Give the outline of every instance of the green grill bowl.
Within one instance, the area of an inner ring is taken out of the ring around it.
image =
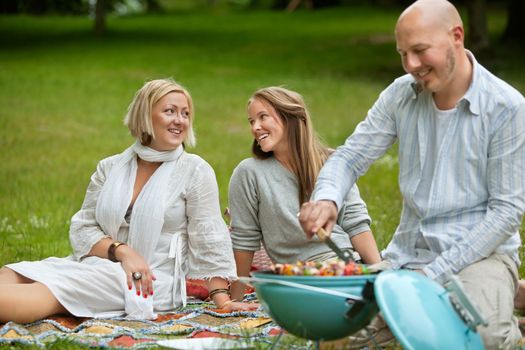
[[[252,283],[255,287],[258,298],[266,311],[276,323],[290,333],[302,338],[313,340],[335,340],[353,334],[367,325],[378,312],[376,301],[368,301],[363,304],[358,313],[349,318],[347,312],[358,304],[348,303],[346,297],[325,294],[315,291],[269,282],[268,280],[284,281],[360,296],[367,281],[374,282],[376,275],[326,277],[322,276],[285,276],[262,272],[254,272]],[[256,281],[263,278],[265,282]]]

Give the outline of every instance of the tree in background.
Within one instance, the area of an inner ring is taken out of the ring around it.
[[[476,53],[480,53],[487,50],[490,46],[489,36],[488,33],[486,0],[467,0],[465,4],[467,9],[468,20],[468,32],[469,48]]]
[[[162,8],[157,0],[144,0],[145,7],[145,11],[148,13],[155,12],[161,12],[162,10]]]
[[[490,49],[490,42],[488,33],[487,16],[487,0],[466,0],[465,5],[467,9],[468,18],[469,22],[468,26],[469,46],[474,52],[482,53]],[[507,44],[517,45],[525,47],[525,22],[522,18],[523,11],[525,11],[525,3],[521,0],[507,0],[507,23],[504,31],[501,37],[501,41]]]
[[[93,18],[93,31],[98,35],[104,34],[107,30],[106,18],[108,13],[114,11],[116,7],[124,8],[134,3],[136,8],[138,7],[144,12],[158,12],[163,11],[158,0],[0,0],[0,14],[20,14],[22,13],[34,15],[60,14],[89,15]]]
[[[94,32],[98,35],[102,35],[107,31],[106,18],[107,8],[108,4],[107,0],[97,0],[95,5],[94,18],[94,28],[93,26]]]
[[[66,14],[90,14],[94,21],[93,28],[94,32],[100,35],[107,31],[106,16],[117,9],[135,7],[134,13],[138,7],[140,12],[158,12],[163,10],[161,0],[0,0],[0,14],[9,14],[24,13],[42,15],[51,13]],[[247,8],[254,9],[262,6],[293,11],[301,7],[314,10],[320,8],[330,6],[349,6],[358,5],[381,6],[393,6],[404,8],[414,0],[264,0],[246,0],[242,1],[226,0],[195,0],[196,6],[203,6],[215,7],[220,2],[235,4],[244,2]],[[451,0],[456,4],[464,4],[466,8],[468,17],[468,30],[469,48],[478,53],[490,49],[487,20],[487,4],[491,2],[495,4],[500,2],[495,0]],[[507,25],[502,37],[502,41],[509,44],[516,44],[525,47],[525,22],[521,17],[525,9],[525,1],[519,0],[507,0]]]
[[[310,9],[313,8],[313,0],[291,0],[286,7],[286,9],[288,12],[292,12],[296,10],[303,1],[305,6],[305,7]]]
[[[0,14],[9,14],[24,13],[36,15],[42,15],[50,13],[67,14],[81,14],[87,12],[88,5],[85,0],[0,0]]]
[[[525,47],[525,22],[522,17],[525,9],[525,3],[521,0],[508,0],[507,11],[507,23],[506,28],[502,36],[502,42],[514,44]]]
[[[120,6],[120,8],[126,8],[127,1],[123,0],[92,0],[96,2],[95,3],[93,16],[94,18],[94,32],[98,35],[103,35],[107,30],[106,17],[108,12],[112,11],[115,7]],[[152,12],[161,12],[162,8],[157,0],[137,0],[136,3],[135,8],[139,8],[143,12],[151,13]],[[128,7],[131,5],[127,3]]]

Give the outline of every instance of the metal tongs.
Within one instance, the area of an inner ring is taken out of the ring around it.
[[[331,239],[329,234],[322,228],[321,228],[317,231],[317,235],[321,241],[322,241],[334,251],[338,257],[346,263],[346,264],[352,261],[352,257],[351,253],[347,250],[343,250],[337,246],[333,240]]]

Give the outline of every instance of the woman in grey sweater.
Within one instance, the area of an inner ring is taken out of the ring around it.
[[[254,157],[243,160],[235,169],[230,181],[229,192],[229,207],[231,211],[231,233],[238,276],[248,276],[254,254],[262,243],[271,260],[275,263],[294,263],[299,260],[325,260],[335,257],[334,253],[316,237],[311,240],[307,240],[296,216],[302,203],[309,200],[319,171],[331,152],[328,148],[320,142],[313,129],[309,113],[300,94],[280,87],[268,87],[257,91],[250,99],[248,105],[248,119],[254,139],[252,149]],[[339,213],[339,218],[330,236],[340,248],[352,250],[354,259],[370,264],[379,262],[381,258],[369,226],[370,220],[365,203],[360,197],[358,189],[355,185],[348,194],[344,206]],[[243,288],[239,282],[232,285],[232,298],[242,297]]]

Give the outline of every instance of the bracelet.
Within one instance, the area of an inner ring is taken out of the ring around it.
[[[230,300],[229,300],[223,303],[219,308],[220,309],[222,309],[229,304],[230,304],[237,301],[238,300],[232,299]]]
[[[214,295],[224,293],[229,295],[229,290],[224,288],[218,288],[220,289],[215,289],[209,292],[209,298],[211,299]]]
[[[119,261],[116,257],[115,253],[117,248],[122,245],[126,245],[127,244],[119,241],[113,241],[108,248],[108,253],[107,251],[108,259],[111,261],[115,262],[119,262]]]

